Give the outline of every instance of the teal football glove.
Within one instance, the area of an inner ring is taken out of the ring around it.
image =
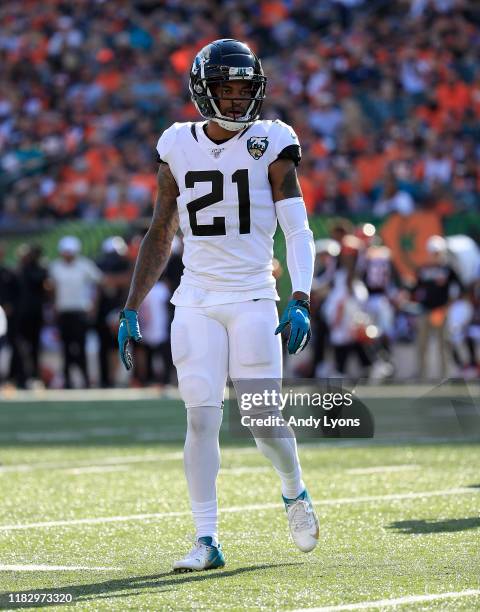
[[[299,300],[292,299],[288,303],[286,308],[275,331],[275,334],[281,333],[290,324],[290,331],[287,346],[289,354],[296,354],[302,351],[308,343],[311,337],[310,322],[310,314],[309,303],[304,300]]]
[[[131,354],[128,349],[129,340],[139,341],[142,339],[138,319],[138,313],[134,310],[127,309],[120,312],[120,322],[118,334],[118,341],[121,360],[127,370],[133,369],[133,359]]]

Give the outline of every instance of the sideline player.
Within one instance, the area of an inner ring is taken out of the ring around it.
[[[309,303],[315,247],[295,169],[302,155],[296,133],[284,122],[258,119],[265,95],[266,80],[259,60],[245,43],[225,38],[206,45],[196,56],[190,74],[190,92],[196,108],[207,121],[175,123],[163,133],[158,142],[158,194],[151,224],[141,246],[125,307],[120,316],[119,341],[121,357],[128,370],[132,365],[127,342],[141,339],[137,313],[140,304],[160,276],[168,260],[172,240],[179,226],[184,235],[184,274],[171,302],[176,306],[171,331],[172,357],[178,373],[179,390],[187,410],[187,430],[184,453],[185,470],[196,531],[196,542],[191,552],[174,564],[174,571],[206,570],[226,564],[218,541],[216,480],[220,463],[219,436],[226,379],[280,379],[282,371],[281,330],[289,328],[288,351],[292,354],[302,351],[310,339]],[[295,438],[292,431],[288,437],[254,437],[258,448],[270,460],[279,475],[292,538],[301,551],[309,552],[318,542],[318,521],[302,478]],[[287,247],[287,263],[292,285],[292,297],[279,323],[275,303],[278,298],[272,273],[273,239],[278,220],[285,235]]]

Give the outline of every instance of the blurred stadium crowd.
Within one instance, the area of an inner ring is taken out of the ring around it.
[[[268,82],[264,118],[280,118],[294,126],[302,143],[304,159],[300,169],[302,187],[310,213],[374,212],[380,216],[397,209],[407,211],[422,205],[446,214],[457,209],[479,209],[480,6],[476,0],[320,0],[234,0],[162,1],[44,0],[5,0],[0,5],[0,188],[2,192],[0,218],[2,226],[43,219],[84,218],[132,219],[149,212],[155,187],[155,145],[161,131],[173,122],[199,119],[187,93],[188,74],[193,56],[205,43],[220,37],[233,37],[249,42],[262,59]]]
[[[371,224],[356,226],[346,220],[331,221],[328,239],[317,241],[317,259],[312,303],[314,342],[294,373],[301,376],[327,376],[347,373],[351,356],[357,357],[357,372],[376,380],[396,377],[396,352],[404,341],[416,349],[409,377],[441,377],[453,372],[477,377],[480,354],[480,266],[475,264],[479,249],[466,237],[444,241],[440,219],[458,211],[480,212],[480,4],[475,0],[221,0],[60,1],[4,0],[0,10],[0,233],[41,226],[67,219],[132,221],[150,216],[155,193],[155,146],[161,131],[176,121],[199,120],[188,94],[188,72],[195,52],[214,38],[232,37],[247,41],[261,57],[268,82],[263,118],[280,118],[295,127],[304,151],[298,174],[310,215],[386,217],[418,217],[411,234],[422,234],[424,256],[407,274],[401,257],[390,249],[398,226],[385,223],[382,241]],[[117,235],[105,241],[95,263],[82,256],[79,239],[67,235],[60,241],[58,259],[47,264],[39,248],[28,244],[18,249],[16,267],[7,267],[0,251],[0,330],[0,378],[23,388],[38,380],[50,387],[128,384],[120,371],[115,341],[119,308],[123,306],[140,237],[134,234],[127,242]],[[182,273],[180,238],[175,243],[168,269],[144,304],[141,314],[144,343],[136,349],[136,368],[129,384],[170,383],[174,376],[169,347],[170,297]],[[437,340],[438,372],[428,372],[428,337]],[[61,351],[61,363],[51,367],[45,356]],[[94,355],[98,362],[93,368],[87,355]]]

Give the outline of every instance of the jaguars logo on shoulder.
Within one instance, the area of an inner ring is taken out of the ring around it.
[[[250,137],[247,141],[247,149],[249,153],[253,158],[257,160],[264,154],[267,149],[268,145],[268,137]]]

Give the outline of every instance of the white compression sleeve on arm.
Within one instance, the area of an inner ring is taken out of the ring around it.
[[[294,197],[275,202],[276,214],[280,225],[285,236],[287,252],[287,264],[292,286],[292,292],[299,291],[310,295],[312,282],[315,253],[313,234],[309,228],[307,214],[303,197]]]

